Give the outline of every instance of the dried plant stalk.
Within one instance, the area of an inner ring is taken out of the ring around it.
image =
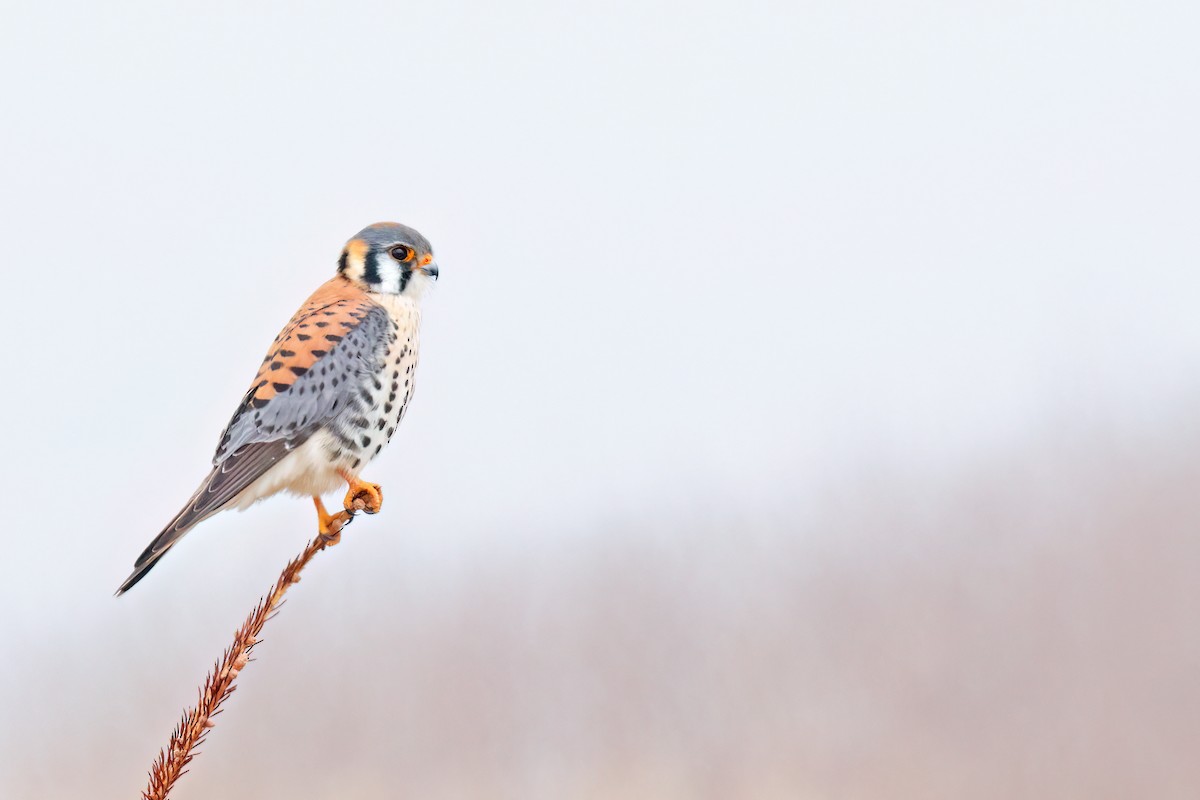
[[[148,787],[142,794],[144,800],[165,800],[176,782],[187,771],[186,767],[198,753],[193,752],[204,740],[224,702],[234,691],[236,677],[249,661],[251,651],[258,641],[263,627],[279,608],[289,587],[300,580],[300,573],[316,554],[328,545],[326,541],[319,537],[310,541],[303,552],[286,566],[271,591],[247,618],[235,635],[234,641],[200,687],[197,705],[185,711],[174,731],[166,748],[160,751],[149,772]]]

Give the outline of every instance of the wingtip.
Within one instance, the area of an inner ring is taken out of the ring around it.
[[[136,567],[116,591],[113,597],[120,597],[140,581],[148,572],[152,566],[156,563],[157,559],[155,559]]]

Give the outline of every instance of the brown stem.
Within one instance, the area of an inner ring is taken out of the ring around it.
[[[235,690],[234,682],[240,670],[244,668],[265,624],[278,609],[289,586],[300,581],[300,573],[316,554],[328,545],[324,539],[317,537],[308,543],[304,551],[285,567],[270,593],[262,599],[237,632],[233,643],[208,675],[199,690],[198,702],[193,708],[186,710],[173,732],[167,747],[159,753],[149,772],[148,787],[142,792],[143,800],[165,800],[176,782],[186,771],[186,767],[197,754],[192,751],[204,741],[222,704]]]

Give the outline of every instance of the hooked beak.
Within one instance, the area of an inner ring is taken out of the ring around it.
[[[418,268],[424,271],[427,275],[435,280],[438,278],[439,272],[437,264],[433,260],[432,255],[427,254],[421,258]]]

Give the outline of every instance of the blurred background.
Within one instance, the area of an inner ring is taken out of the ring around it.
[[[366,474],[387,492],[382,515],[361,519],[305,573],[174,798],[394,798],[1194,798],[1200,791],[1200,583],[1200,284],[1198,236],[1200,7],[1187,3],[638,3],[590,8],[550,3],[78,3],[9,6],[0,36],[0,261],[4,266],[3,477],[7,530],[0,577],[0,797],[130,797],[232,631],[315,529],[310,503],[283,497],[205,522],[125,598],[111,597],[137,555],[192,492],[271,338],[310,291],[330,275],[343,242],[368,222],[395,218],[433,240],[443,277],[426,306],[419,390],[397,439]]]

